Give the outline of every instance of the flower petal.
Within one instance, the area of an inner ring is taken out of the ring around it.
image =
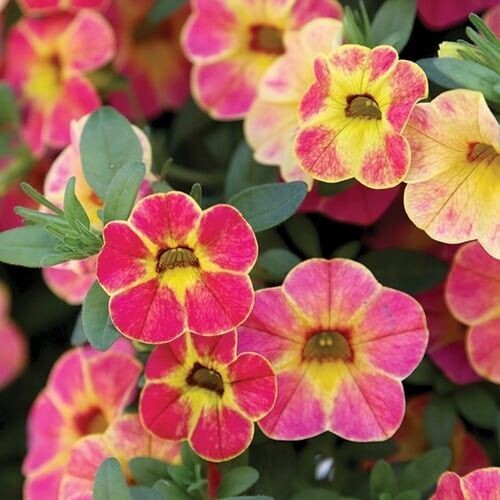
[[[500,354],[500,316],[486,322],[475,326],[470,329],[467,339],[467,351],[469,359],[475,371],[487,379],[497,384],[500,384],[500,366],[498,362]]]
[[[234,330],[222,335],[212,336],[205,336],[192,334],[191,337],[192,342],[197,354],[201,360],[211,363],[219,363],[224,365],[233,361],[236,355],[236,333]]]
[[[152,352],[148,359],[145,371],[145,376],[150,380],[161,379],[166,377],[182,366],[187,353],[186,336],[182,336],[170,342],[157,346]]]

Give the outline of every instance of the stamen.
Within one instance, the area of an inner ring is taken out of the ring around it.
[[[170,249],[163,252],[159,257],[157,265],[157,272],[163,272],[167,270],[176,268],[199,267],[199,262],[192,250],[186,248],[178,247],[179,248]]]
[[[382,114],[375,99],[368,95],[355,95],[347,98],[347,106],[345,110],[346,117],[352,117],[373,120],[371,119],[381,120]]]

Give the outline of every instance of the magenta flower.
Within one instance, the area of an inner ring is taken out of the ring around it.
[[[358,263],[343,259],[311,259],[300,264],[289,273],[282,286],[258,291],[254,309],[250,317],[239,329],[239,352],[258,352],[270,360],[278,379],[278,396],[273,410],[258,423],[261,428],[270,438],[287,440],[304,439],[329,431],[352,441],[370,441],[387,439],[398,429],[404,415],[405,403],[401,380],[413,371],[424,355],[428,336],[424,313],[421,307],[414,299],[402,292],[382,287],[365,267]]]
[[[476,470],[462,477],[453,472],[446,472],[441,475],[435,494],[431,498],[431,500],[496,500],[499,498],[500,484],[500,467],[490,467]]]
[[[236,331],[215,337],[204,337],[189,333],[173,341],[155,348],[148,361],[145,374],[146,382],[140,401],[140,413],[143,424],[151,432],[160,438],[172,440],[187,440],[195,452],[207,460],[214,462],[229,460],[241,454],[251,443],[254,432],[254,422],[265,416],[273,407],[276,397],[276,379],[269,362],[259,354],[251,353],[236,354]]]
[[[111,222],[104,227],[104,245],[97,262],[97,278],[110,297],[110,316],[117,329],[127,337],[147,343],[169,342],[187,331],[204,335],[215,335],[223,333],[239,325],[248,317],[254,301],[254,292],[248,274],[257,258],[257,242],[251,227],[236,209],[228,205],[216,205],[203,211],[191,197],[181,192],[171,192],[147,196],[137,204],[127,222]]]
[[[102,10],[109,2],[111,0],[18,0],[20,7],[29,15],[37,16],[51,14],[62,11],[76,12],[82,9],[89,8],[98,10]]]

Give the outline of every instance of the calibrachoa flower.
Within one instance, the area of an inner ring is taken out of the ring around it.
[[[77,11],[85,8],[102,9],[109,3],[109,0],[17,0],[21,8],[29,15],[44,15],[62,11],[78,12]]]
[[[430,103],[417,105],[405,130],[405,135],[411,146],[412,151],[411,168],[405,180],[408,184],[405,191],[405,208],[410,219],[435,240],[447,243],[460,243],[476,239],[493,257],[500,258],[500,224],[498,218],[500,210],[500,127],[480,92],[459,89],[442,93]]]
[[[342,8],[336,0],[265,0],[233,2],[226,0],[191,0],[193,12],[186,25],[183,35],[183,44],[186,55],[194,64],[191,82],[192,92],[201,106],[212,116],[219,119],[236,119],[244,117],[254,100],[260,80],[266,70],[284,51],[284,35],[288,32],[299,29],[312,19],[319,17],[341,18]]]
[[[110,423],[118,416],[134,397],[137,381],[142,369],[141,365],[132,355],[133,350],[125,341],[121,341],[104,354],[89,348],[75,348],[64,354],[53,367],[47,385],[37,398],[31,410],[28,421],[28,453],[23,466],[26,481],[24,490],[26,500],[53,499],[58,498],[60,483],[68,461],[71,447],[79,439],[88,434],[98,434],[104,432]]]
[[[146,197],[137,204],[127,222],[115,221],[106,225],[103,232],[104,245],[97,262],[97,278],[111,298],[109,307],[111,318],[117,329],[127,337],[147,343],[160,343],[172,340],[188,330],[202,335],[217,335],[236,327],[248,317],[254,301],[254,292],[248,274],[257,258],[257,242],[251,227],[236,209],[228,205],[215,205],[203,211],[191,197],[181,192],[169,192]]]
[[[411,373],[422,358],[426,347],[428,334],[423,310],[415,300],[404,293],[381,286],[367,269],[359,263],[344,259],[311,259],[300,264],[289,273],[282,286],[258,291],[254,308],[250,317],[239,329],[239,352],[258,352],[270,360],[278,378],[278,397],[273,410],[259,422],[261,428],[270,438],[289,440],[303,439],[330,431],[346,439],[361,441],[385,440],[394,434],[403,419],[405,404],[401,380]]]
[[[448,28],[465,21],[471,12],[477,12],[498,4],[498,0],[418,0],[418,13],[424,24],[430,28],[436,30],[442,30]]]
[[[154,3],[154,0],[116,0],[111,4],[107,15],[116,32],[117,40],[117,55],[113,63],[117,71],[127,78],[129,87],[123,90],[118,90],[110,94],[110,102],[128,117],[135,119],[154,118],[166,109],[177,109],[185,102],[189,94],[189,81],[190,65],[183,54],[180,45],[180,32],[189,12],[188,8],[181,8],[160,23],[152,24],[147,18]]]
[[[301,123],[295,146],[299,164],[304,171],[316,179],[328,182],[336,182],[354,177],[364,185],[376,189],[392,187],[400,183],[408,171],[410,159],[410,147],[401,134],[415,103],[428,95],[427,80],[424,72],[414,63],[407,61],[399,61],[396,50],[388,46],[381,46],[371,49],[357,45],[344,45],[331,51],[329,55],[318,57],[315,62],[316,79],[300,102],[299,116]]]
[[[416,296],[417,299],[423,307],[427,318],[430,333],[429,340],[428,354],[432,360],[454,384],[465,384],[480,381],[481,377],[473,369],[467,357],[465,341],[466,342],[467,327],[452,315],[445,301],[443,285],[439,285]]]
[[[23,124],[25,139],[35,154],[41,154],[46,146],[57,148],[65,146],[69,141],[69,128],[71,119],[80,117],[98,107],[100,103],[100,99],[95,89],[84,74],[99,68],[111,60],[114,54],[114,36],[111,28],[104,18],[95,11],[85,9],[78,12],[74,17],[68,14],[60,14],[37,19],[23,19],[10,30],[7,42],[5,78],[12,86],[21,101],[24,118]]]
[[[314,59],[320,54],[328,54],[332,48],[340,45],[342,40],[342,24],[337,20],[329,18],[318,18],[309,22],[299,31],[293,31],[285,34],[284,39],[285,54],[277,59],[266,72],[259,85],[258,94],[245,119],[245,135],[248,142],[255,151],[255,157],[258,162],[268,165],[279,165],[281,175],[285,181],[302,180],[312,185],[312,178],[299,168],[294,150],[294,141],[299,125],[297,111],[301,98],[314,81]]]
[[[354,184],[338,194],[327,196],[321,195],[317,187],[313,187],[312,191],[306,197],[300,208],[300,212],[316,212],[337,221],[364,226],[370,225],[377,221],[389,207],[397,196],[400,191],[399,187],[380,190],[370,189],[356,182]]]
[[[436,492],[431,498],[431,500],[470,500],[474,499],[481,500],[498,500],[500,489],[500,468],[496,467],[490,467],[488,468],[480,469],[472,472],[462,477],[453,472],[446,472],[440,477]]]
[[[410,399],[407,405],[405,417],[401,426],[393,438],[398,450],[394,455],[387,458],[388,462],[394,463],[411,461],[430,449],[430,445],[427,436],[424,423],[424,414],[431,400],[431,394],[423,394]],[[475,438],[467,432],[461,420],[457,419],[450,445],[452,453],[452,462],[449,469],[459,474],[466,474],[476,469],[490,466],[490,460],[485,450]]]
[[[129,460],[138,457],[149,457],[169,463],[176,463],[180,461],[180,443],[157,439],[147,433],[143,427],[137,414],[125,414],[118,417],[107,429],[103,434],[86,436],[78,441],[71,449],[69,460],[61,484],[59,498],[66,500],[92,500],[93,485],[95,477],[99,467],[106,458],[114,457],[119,461],[128,483],[133,484],[133,480],[129,468]]]
[[[455,317],[470,327],[467,334],[466,347],[469,360],[475,371],[490,381],[500,384],[500,318],[500,261],[491,257],[476,243],[469,243],[461,248],[455,256],[446,286],[446,298],[450,309]]]
[[[59,155],[53,163],[46,177],[43,190],[46,198],[59,207],[63,208],[65,188],[71,177],[76,177],[75,192],[87,213],[92,226],[98,229],[102,227],[102,222],[97,213],[103,208],[103,202],[89,185],[84,176],[80,158],[79,145],[82,131],[89,116],[85,116],[71,122],[71,142]],[[71,304],[78,304],[82,303],[89,289],[95,281],[96,256],[85,259],[68,261],[55,266],[43,269],[43,276],[49,288],[62,299]],[[141,144],[143,152],[143,161],[147,170],[147,174],[140,188],[139,197],[143,197],[151,193],[151,182],[154,178],[150,171],[152,160],[152,153],[151,146],[146,136],[139,128],[132,126]]]
[[[28,361],[28,348],[27,343],[22,333],[14,322],[10,318],[10,295],[8,289],[4,284],[0,283],[0,345],[2,346],[0,350],[0,390],[6,387],[22,373]]]
[[[273,407],[276,397],[276,378],[269,362],[259,354],[251,353],[236,354],[236,331],[210,338],[189,333],[173,341],[155,348],[148,361],[145,372],[146,384],[142,392],[139,406],[141,419],[145,427],[156,436],[171,440],[187,440],[196,453],[207,460],[214,462],[229,460],[242,453],[251,443],[254,432],[254,422],[265,416]]]

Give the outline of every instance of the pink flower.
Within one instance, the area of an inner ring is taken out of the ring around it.
[[[308,194],[300,208],[300,212],[314,212],[319,213],[334,220],[345,223],[366,226],[370,225],[377,221],[389,207],[398,195],[400,191],[399,187],[381,190],[374,190],[366,187],[359,183],[355,182],[354,184],[338,194],[327,196],[321,195],[317,187],[313,187],[312,191]]]
[[[216,205],[203,211],[191,197],[181,192],[169,192],[146,197],[137,204],[127,222],[115,221],[106,225],[103,232],[104,246],[98,257],[97,278],[110,297],[110,316],[117,329],[127,337],[147,343],[168,342],[188,331],[204,335],[218,335],[238,326],[248,317],[254,301],[254,292],[248,274],[257,258],[257,242],[251,227],[236,209],[228,205]]]
[[[428,27],[435,30],[443,30],[465,21],[470,13],[480,11],[498,4],[498,0],[418,0],[418,13],[424,24]]]
[[[430,445],[424,425],[424,414],[431,400],[431,394],[424,394],[413,397],[408,402],[405,417],[402,424],[393,439],[397,447],[397,452],[386,460],[392,463],[406,462],[411,461],[430,449]],[[458,419],[454,429],[450,445],[452,453],[452,462],[450,469],[460,474],[466,474],[476,469],[490,466],[490,460],[488,455],[480,443],[470,434],[466,431],[462,421]]]
[[[46,386],[36,399],[28,419],[28,453],[23,465],[23,472],[26,477],[24,492],[25,500],[54,499],[58,498],[60,483],[68,462],[71,448],[80,438],[89,434],[99,434],[105,431],[114,420],[132,400],[135,394],[136,386],[142,368],[140,363],[132,355],[133,349],[123,340],[104,354],[89,348],[75,348],[64,354],[53,367]]]
[[[294,142],[299,126],[297,111],[302,96],[314,81],[314,59],[320,54],[328,54],[332,48],[340,45],[342,40],[342,25],[338,20],[329,18],[317,18],[309,22],[298,31],[292,31],[284,34],[284,46],[287,51],[270,66],[262,78],[258,90],[258,94],[249,111],[245,121],[245,136],[249,144],[255,151],[255,160],[266,165],[279,165],[282,178],[286,181],[302,180],[312,186],[312,179],[299,167],[294,150]]]
[[[444,286],[440,285],[428,291],[421,293],[416,297],[424,309],[426,315],[430,333],[428,353],[432,360],[452,382],[460,385],[480,381],[481,377],[475,372],[468,359],[466,349],[467,326],[457,320],[450,311],[445,301],[444,292]]]
[[[26,14],[36,16],[51,14],[63,11],[77,12],[82,9],[87,8],[102,10],[109,2],[109,0],[17,0],[20,6]]]
[[[67,466],[60,487],[59,498],[66,500],[92,500],[93,485],[95,477],[99,467],[106,458],[114,457],[119,461],[128,483],[133,484],[133,480],[129,468],[129,460],[138,457],[148,457],[171,463],[178,463],[180,459],[180,444],[155,438],[145,431],[137,414],[125,414],[116,418],[110,425],[103,434],[94,434],[81,438],[71,449]]]
[[[393,187],[401,182],[409,169],[410,159],[410,149],[407,141],[402,137],[401,133],[415,104],[428,95],[427,79],[423,71],[414,63],[407,61],[399,61],[396,50],[388,46],[381,46],[371,49],[357,45],[344,45],[334,49],[326,56],[317,57],[314,65],[316,80],[301,100],[299,112],[300,126],[295,143],[295,150],[300,167],[309,175],[315,179],[327,182],[336,182],[354,178],[367,187],[378,189]]]
[[[72,120],[71,125],[71,142],[59,155],[53,163],[46,177],[43,190],[46,197],[57,206],[63,207],[65,188],[71,177],[76,178],[75,191],[77,196],[86,211],[92,226],[99,229],[103,226],[98,214],[103,207],[103,202],[86,181],[82,168],[79,147],[80,140],[88,115],[77,120]],[[96,257],[92,256],[86,259],[69,261],[58,265],[43,269],[43,277],[49,288],[60,298],[71,304],[81,304],[90,288],[95,281]],[[132,126],[141,144],[143,151],[143,161],[146,167],[147,174],[140,188],[139,197],[143,197],[151,193],[151,182],[155,179],[151,173],[152,155],[151,146],[145,134],[139,128]]]
[[[393,435],[403,419],[405,404],[401,380],[413,371],[424,355],[428,334],[423,310],[416,301],[404,293],[381,286],[367,269],[358,263],[344,259],[311,259],[300,264],[289,273],[282,286],[258,291],[255,306],[250,317],[239,329],[239,352],[258,352],[270,360],[278,379],[278,396],[273,410],[258,423],[264,433],[273,439],[292,440],[309,438],[329,430],[346,439],[357,441],[373,441],[386,439]]]
[[[453,472],[446,472],[440,477],[436,492],[431,498],[431,500],[498,500],[498,494],[500,490],[500,468],[496,467],[490,467],[488,468],[480,469],[472,472],[462,477]]]
[[[253,352],[236,355],[236,332],[232,331],[217,337],[198,336],[189,333],[173,341],[155,348],[148,361],[145,374],[146,383],[140,398],[140,416],[145,427],[156,436],[171,440],[187,440],[196,453],[207,460],[214,462],[229,460],[241,454],[251,443],[254,432],[253,422],[265,416],[273,407],[276,397],[276,379],[268,360]]]
[[[12,86],[22,103],[24,136],[35,155],[40,155],[46,147],[61,148],[69,142],[69,129],[70,121],[92,111],[100,105],[100,99],[96,91],[85,75],[90,71],[98,69],[111,60],[114,54],[114,37],[111,28],[102,16],[91,10],[81,10],[74,16],[63,14],[36,19],[22,19],[10,30],[7,42],[5,78]]]
[[[490,256],[476,243],[469,243],[461,248],[455,256],[446,286],[446,300],[453,315],[460,321],[469,326],[466,342],[466,347],[469,360],[475,371],[485,378],[495,383],[500,384],[500,365],[498,361],[500,357],[500,309],[499,305],[500,291],[500,261]]]
[[[28,359],[28,345],[22,333],[14,322],[10,318],[10,295],[8,289],[4,284],[0,283],[0,342],[1,346],[0,353],[0,390],[11,384],[25,369]]]
[[[126,89],[114,91],[110,95],[110,103],[131,119],[142,120],[156,117],[165,110],[174,110],[182,106],[189,96],[189,82],[190,64],[183,55],[180,44],[180,32],[189,12],[188,8],[181,8],[159,24],[153,24],[148,21],[147,17],[153,5],[153,0],[115,0],[110,6],[107,15],[115,30],[117,38],[117,56],[113,63],[117,71],[128,79],[128,85]]]
[[[458,89],[442,93],[431,102],[417,105],[410,118],[404,134],[412,149],[411,167],[405,180],[408,185],[405,190],[404,204],[408,216],[416,226],[425,231],[432,238],[443,243],[461,243],[477,239],[491,256],[500,258],[500,225],[498,215],[500,211],[500,126],[480,92]]]
[[[257,4],[249,0],[245,0],[235,3],[228,0],[190,0],[193,12],[186,25],[183,35],[183,44],[186,55],[194,64],[191,82],[192,92],[200,105],[213,117],[219,119],[237,119],[245,116],[256,96],[259,81],[267,69],[284,51],[284,34],[300,28],[312,19],[319,17],[340,18],[342,13],[341,5],[335,0],[258,0]]]

